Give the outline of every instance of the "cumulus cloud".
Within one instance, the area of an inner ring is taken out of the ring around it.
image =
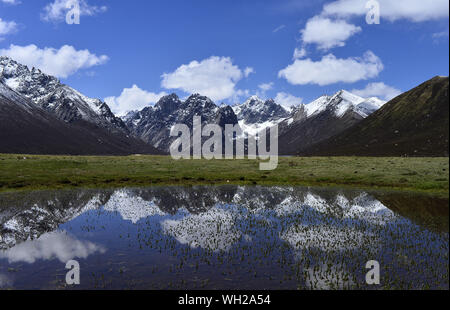
[[[67,12],[70,10],[70,0],[55,0],[45,6],[41,15],[41,20],[48,22],[60,22],[65,20]],[[106,11],[108,7],[104,6],[95,6],[89,5],[86,0],[79,0],[80,12],[80,16],[93,16]]]
[[[254,73],[255,73],[255,72],[254,68],[250,67],[246,67],[244,70],[244,76],[247,77],[251,74]]]
[[[62,78],[66,78],[79,70],[88,68],[106,63],[108,61],[108,57],[104,55],[98,56],[92,53],[88,50],[76,50],[73,46],[65,45],[58,49],[46,47],[42,49],[33,44],[26,46],[10,45],[10,47],[6,49],[0,49],[0,55],[7,56],[17,61],[30,67],[35,67],[40,69],[47,74]]]
[[[292,107],[294,107],[299,105],[303,102],[303,98],[297,97],[291,94],[283,92],[278,92],[274,100],[278,104],[279,104],[288,110]]]
[[[449,17],[449,0],[435,0],[431,1],[415,0],[376,0],[379,2],[381,11],[381,17],[390,21],[394,21],[402,19],[406,19],[415,22],[420,22],[441,19]],[[341,17],[362,16],[367,14],[366,1],[356,0],[338,0],[324,6],[322,14],[326,16],[337,16]]]
[[[13,21],[5,21],[0,18],[0,41],[3,36],[16,32],[18,27],[17,23],[16,23]]]
[[[302,40],[304,44],[317,44],[318,48],[324,50],[328,50],[334,47],[341,47],[345,45],[345,41],[362,30],[361,27],[351,24],[343,20],[334,20],[320,16],[315,16],[307,21],[305,28],[300,31],[302,35]]]
[[[250,90],[246,89],[244,90],[240,89],[236,91],[229,100],[231,103],[235,104],[239,104],[242,100],[247,98],[250,97]]]
[[[231,58],[227,57],[219,57],[213,56],[202,61],[193,61],[188,64],[181,66],[171,73],[166,73],[162,75],[162,87],[168,89],[179,89],[189,93],[199,93],[209,97],[215,101],[226,99],[234,96],[236,83],[241,80],[245,73],[237,66],[233,64]]]
[[[347,83],[353,83],[357,81],[376,77],[382,71],[384,67],[380,59],[372,51],[367,51],[362,57],[358,58],[353,57],[344,59],[335,57],[333,54],[326,55],[320,61],[312,61],[311,59],[295,60],[295,62],[279,72],[279,78],[285,78],[290,84],[297,85],[316,84],[322,86],[340,82]]]
[[[377,82],[379,83],[370,83],[363,89],[355,89],[351,91],[353,93],[357,95],[365,98],[372,97],[378,97],[388,101],[396,97],[402,93],[402,91],[393,87],[387,85],[382,82]]]
[[[164,91],[158,94],[150,92],[143,90],[136,85],[134,85],[130,88],[124,88],[120,96],[116,97],[113,96],[105,98],[105,101],[110,107],[115,114],[121,116],[125,115],[129,111],[141,110],[146,107],[157,102],[163,96],[168,95]]]
[[[259,85],[258,86],[259,89],[256,93],[257,96],[261,98],[266,98],[266,94],[269,90],[273,89],[274,82],[270,82],[268,83],[263,83]]]
[[[41,236],[36,240],[29,240],[14,247],[6,251],[0,252],[0,258],[8,259],[9,263],[14,263],[23,262],[32,264],[38,260],[50,260],[57,259],[64,264],[71,259],[78,258],[84,259],[93,254],[98,253],[104,253],[106,250],[102,247],[91,242],[78,240],[64,232],[60,231],[45,234]]]
[[[22,3],[18,0],[0,0],[2,2],[8,4],[17,5],[15,4],[19,4]]]
[[[273,88],[274,83],[272,82],[268,83],[263,83],[258,86],[260,90],[261,89],[263,91],[267,91]]]
[[[307,54],[307,52],[305,48],[300,48],[302,49],[296,48],[294,51],[293,60],[304,58]]]

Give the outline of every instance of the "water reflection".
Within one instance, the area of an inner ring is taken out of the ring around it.
[[[64,288],[64,263],[73,258],[80,260],[85,277],[79,288],[106,288],[183,289],[207,288],[214,289],[331,289],[448,288],[448,200],[388,193],[369,193],[358,191],[288,187],[197,186],[193,187],[156,187],[141,189],[101,190],[86,190],[5,194],[0,194],[0,287],[23,288]],[[365,262],[376,259],[382,266],[383,282],[381,286],[370,287],[365,284]]]
[[[65,263],[72,259],[79,258],[85,259],[90,255],[97,252],[102,253],[106,252],[104,248],[88,241],[80,241],[63,231],[55,231],[57,232],[45,233],[35,240],[28,240],[0,253],[0,259],[7,259],[10,264],[12,263],[23,262],[32,264],[39,260],[51,260],[56,259],[63,263]]]

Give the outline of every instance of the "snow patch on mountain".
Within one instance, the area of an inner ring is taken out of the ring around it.
[[[374,97],[367,99],[357,105],[357,110],[362,116],[367,117],[378,110],[382,107],[383,107],[386,102]]]
[[[110,108],[105,103],[98,99],[92,99],[82,94],[78,91],[68,86],[63,84],[56,78],[46,74],[35,68],[30,69],[26,66],[19,63],[7,57],[0,56],[0,81],[16,92],[31,100],[37,106],[53,114],[58,118],[68,123],[78,120],[83,120],[94,124],[100,127],[127,132],[125,124],[111,112]]]
[[[140,220],[153,216],[163,216],[166,214],[157,207],[153,201],[146,201],[143,199],[126,190],[117,190],[111,197],[104,207],[105,210],[111,212],[117,212],[121,215],[124,220],[128,220],[135,224]]]
[[[324,95],[308,104],[304,105],[304,109],[307,117],[311,117],[312,115],[316,115],[328,109],[333,109],[335,113],[336,117],[342,117],[349,111],[354,111],[364,118],[371,114],[383,106],[385,102],[375,97],[367,99],[362,98],[347,91],[342,90],[331,96]]]
[[[257,96],[252,96],[246,100],[243,104],[235,105],[232,108],[237,117],[242,130],[250,135],[255,135],[263,129],[272,127],[285,119],[290,115],[290,111],[286,110],[283,106],[278,104],[272,99],[264,101]]]

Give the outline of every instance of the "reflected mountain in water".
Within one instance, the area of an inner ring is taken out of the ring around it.
[[[33,240],[45,233],[55,230],[59,225],[67,222],[90,210],[94,210],[103,206],[105,210],[120,213],[123,219],[135,223],[150,216],[176,215],[180,210],[184,210],[199,221],[213,216],[226,221],[229,217],[221,211],[210,210],[219,205],[238,205],[254,212],[272,210],[279,216],[298,212],[305,207],[340,218],[370,217],[372,221],[386,222],[395,217],[394,212],[373,196],[363,192],[338,192],[321,189],[314,189],[279,187],[253,187],[227,186],[217,187],[198,186],[190,188],[176,187],[157,187],[145,189],[95,190],[84,190],[11,194],[0,194],[0,249],[5,249],[27,240]],[[410,199],[393,194],[382,194],[382,200],[392,204],[395,211],[406,217],[417,220],[416,206],[430,205],[435,200],[423,197],[424,204],[416,197]],[[445,230],[446,224],[448,232],[448,201],[440,200],[431,207],[421,209],[426,213],[434,212],[434,216],[427,214],[442,222],[446,220],[439,228]],[[407,208],[414,200],[414,206],[409,214]]]
[[[246,288],[250,289],[281,288],[335,289],[364,288],[365,262],[376,258],[388,272],[383,288],[407,288],[407,281],[415,281],[414,288],[448,288],[448,200],[392,193],[369,193],[362,191],[318,188],[285,187],[195,186],[191,187],[161,187],[109,190],[82,190],[0,194],[0,287],[19,285],[20,281],[11,279],[1,264],[20,264],[25,270],[37,264],[47,266],[41,268],[45,275],[35,279],[40,284],[41,278],[50,277],[47,262],[57,261],[59,265],[71,259],[82,259],[93,274],[102,271],[102,278],[110,278],[110,286],[121,288],[138,280],[141,288],[170,288],[177,282],[177,288],[193,288],[201,282],[204,288]],[[115,277],[122,273],[124,262],[133,276],[133,281]],[[209,284],[199,280],[208,277]],[[120,265],[120,272],[113,272]],[[93,288],[86,283],[84,288]]]
[[[110,196],[107,192],[102,192],[86,190],[81,190],[77,191],[62,191],[22,193],[8,193],[0,195],[0,249],[6,249],[27,240],[33,240],[48,232],[54,231],[61,224],[68,222],[89,210],[97,209],[108,201]]]

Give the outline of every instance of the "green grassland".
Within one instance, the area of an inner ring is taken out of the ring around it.
[[[329,186],[339,186],[378,189],[387,189],[426,192],[442,196],[448,196],[449,182],[449,158],[392,158],[344,157],[280,157],[278,169],[271,171],[259,171],[259,161],[251,160],[174,160],[168,156],[141,156],[111,157],[2,155],[0,155],[0,191],[72,188],[118,187],[162,185],[234,184]]]

